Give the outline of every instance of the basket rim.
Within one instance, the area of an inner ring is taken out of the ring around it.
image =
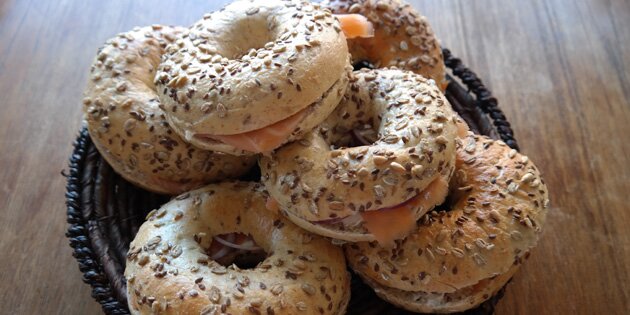
[[[74,143],[73,151],[69,159],[68,170],[66,174],[62,173],[67,179],[65,198],[66,198],[68,228],[65,234],[73,251],[73,256],[78,261],[80,270],[83,274],[82,280],[92,288],[92,297],[99,303],[106,314],[129,314],[128,305],[117,298],[117,292],[113,292],[110,282],[101,260],[103,255],[99,255],[92,247],[91,235],[95,227],[89,225],[85,218],[83,203],[85,190],[93,191],[96,184],[94,179],[84,177],[85,167],[89,159],[95,157],[90,155],[99,154],[93,147],[87,128],[83,125]],[[509,146],[514,149],[519,149],[509,122],[498,105],[498,101],[484,85],[477,75],[465,66],[460,59],[453,56],[449,49],[443,48],[444,63],[451,71],[453,75],[462,82],[467,89],[463,88],[457,81],[451,79],[446,94],[458,94],[465,97],[486,115],[485,119],[491,121],[497,136]],[[475,95],[474,100],[469,94]],[[97,172],[97,167],[91,172]]]

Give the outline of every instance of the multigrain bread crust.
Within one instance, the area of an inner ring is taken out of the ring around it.
[[[125,273],[127,281],[129,307],[132,314],[213,314],[218,313],[249,314],[344,314],[349,299],[350,283],[342,250],[323,238],[302,230],[277,214],[265,208],[266,196],[260,184],[237,182],[226,182],[205,187],[177,197],[158,210],[151,213],[130,245]],[[210,247],[213,235],[237,232],[251,235],[255,242],[270,255],[255,268],[242,270],[233,265],[226,268],[209,259],[204,250]]]
[[[375,33],[373,38],[357,38],[348,40],[349,50],[354,61],[367,60],[378,68],[395,66],[401,69],[408,70],[435,80],[442,90],[446,89],[445,67],[440,45],[427,19],[414,9],[411,5],[400,0],[325,0],[320,3],[336,14],[362,14],[373,24]]]
[[[536,244],[545,221],[548,204],[548,192],[537,168],[527,157],[518,153],[502,142],[470,134],[458,147],[455,174],[451,182],[449,201],[451,208],[448,212],[433,212],[426,215],[419,221],[417,230],[403,240],[399,241],[394,249],[384,249],[373,243],[358,243],[345,245],[346,256],[351,267],[370,284],[381,291],[379,295],[411,310],[450,311],[460,311],[477,305],[490,296],[481,300],[474,298],[475,303],[462,304],[460,309],[448,304],[446,300],[442,304],[421,300],[411,302],[412,294],[459,294],[483,281],[495,277],[490,291],[494,292],[510,278],[506,273],[510,273]]]
[[[291,132],[289,136],[281,142],[281,145],[301,138],[313,128],[322,122],[337,105],[347,86],[349,75],[353,69],[348,66],[347,74],[342,77],[328,90],[318,99],[304,109],[304,115],[302,119]],[[193,137],[190,141],[202,147],[210,148],[214,150],[234,155],[252,155],[253,152],[242,150],[231,145],[220,141],[215,141],[205,137],[201,138]],[[259,152],[267,155],[271,152]],[[183,133],[187,133],[184,129],[179,131]]]
[[[295,223],[312,232],[341,240],[352,241],[372,241],[375,237],[360,225],[349,226],[326,224],[321,221],[347,217],[398,205],[420,194],[432,183],[441,178],[446,187],[454,167],[455,145],[458,129],[456,121],[457,116],[433,81],[410,72],[393,69],[364,70],[353,73],[350,84],[342,101],[336,109],[322,124],[319,129],[308,134],[301,140],[282,147],[273,156],[261,158],[262,181],[288,217]],[[377,131],[374,144],[347,148],[354,130],[365,130]],[[447,188],[431,207],[413,208],[416,219],[444,200]],[[334,150],[329,149],[331,144],[342,147]]]
[[[161,98],[167,109],[167,117],[178,133],[197,146],[237,154],[249,153],[219,141],[207,141],[194,135],[235,135],[263,128],[283,120],[307,108],[308,113],[288,141],[295,139],[324,120],[338,103],[347,83],[347,75],[351,70],[350,61],[346,40],[339,23],[328,10],[321,10],[318,4],[297,0],[282,1],[278,0],[240,0],[232,3],[221,10],[207,15],[189,29],[191,33],[169,47],[156,79]]]
[[[90,78],[84,94],[83,109],[89,133],[97,149],[115,171],[131,182],[150,191],[167,194],[177,194],[220,179],[237,177],[249,170],[255,161],[251,158],[244,158],[198,149],[185,142],[171,129],[166,121],[153,83],[154,75],[165,47],[187,32],[184,28],[155,25],[151,27],[137,28],[130,32],[122,33],[108,41],[99,51],[90,70]]]
[[[476,284],[468,287],[463,288],[452,293],[436,293],[405,291],[380,285],[366,277],[362,276],[365,283],[372,287],[377,295],[388,302],[397,306],[414,312],[425,313],[455,313],[475,308],[485,301],[496,294],[511,278],[518,269],[519,265],[514,265],[506,272],[491,278],[482,280]]]

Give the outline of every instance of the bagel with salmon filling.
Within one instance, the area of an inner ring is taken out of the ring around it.
[[[320,3],[333,12],[347,28],[357,28],[362,29],[364,24],[359,20],[367,18],[373,28],[373,36],[359,36],[348,40],[348,46],[354,62],[359,61],[367,61],[377,68],[394,66],[398,68],[411,71],[436,81],[438,86],[444,91],[447,84],[445,73],[445,67],[440,45],[427,19],[423,16],[409,4],[400,0],[325,0]]]
[[[346,88],[351,68],[346,40],[338,21],[328,10],[322,10],[318,4],[296,0],[285,1],[277,0],[239,0],[228,5],[222,10],[209,14],[190,28],[190,33],[168,47],[156,80],[168,120],[177,132],[195,146],[237,155],[267,153],[287,142],[297,139],[320,123],[334,110]]]
[[[148,220],[141,227],[130,245],[125,271],[129,308],[132,314],[337,314],[344,314],[350,296],[350,280],[342,249],[333,245],[326,239],[312,234],[299,228],[276,213],[265,209],[266,195],[261,184],[235,182],[223,182],[181,195],[148,215]],[[268,255],[253,268],[244,269],[224,261],[225,266],[212,259],[210,252],[217,242],[244,250],[263,249]],[[252,244],[246,244],[218,236],[236,232],[251,236]]]
[[[317,130],[306,135],[304,139],[282,147],[269,157],[263,157],[260,161],[263,182],[279,207],[290,220],[303,228],[318,234],[345,241],[369,241],[376,240],[385,245],[403,237],[414,228],[418,218],[444,200],[448,190],[447,185],[454,167],[455,142],[458,132],[458,117],[433,81],[410,72],[393,69],[365,70],[353,72],[350,84],[342,101],[333,114]],[[360,139],[359,146],[351,147],[353,140]]]
[[[476,307],[495,293],[506,283],[537,242],[545,222],[548,205],[548,192],[537,168],[527,157],[518,153],[502,142],[470,134],[458,147],[455,173],[450,186],[451,191],[444,211],[433,211],[421,219],[416,230],[403,240],[398,241],[393,249],[381,247],[377,244],[366,242],[345,245],[346,256],[352,269],[384,299],[411,311],[434,313],[457,312]]]
[[[132,31],[123,33],[107,41],[99,51],[90,69],[90,79],[84,92],[83,111],[91,139],[102,156],[115,171],[127,180],[141,187],[154,192],[174,195],[221,179],[237,177],[247,172],[256,161],[250,157],[238,157],[196,148],[187,143],[174,132],[166,120],[153,82],[155,71],[159,64],[166,45],[173,42],[188,31],[184,28],[155,25],[151,27],[136,28]]]

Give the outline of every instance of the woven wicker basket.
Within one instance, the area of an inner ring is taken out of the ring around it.
[[[150,193],[134,186],[117,175],[101,157],[92,142],[85,127],[80,133],[75,143],[74,151],[70,159],[66,195],[68,230],[66,234],[74,251],[73,255],[77,260],[85,282],[92,286],[92,295],[102,306],[106,314],[129,314],[126,295],[126,285],[124,277],[125,259],[129,244],[143,222],[147,212],[168,201],[169,197]],[[449,50],[443,49],[445,62],[452,74],[446,95],[453,107],[467,121],[472,131],[497,139],[501,139],[513,148],[518,149],[509,124],[499,108],[495,99],[473,72],[463,66],[460,60],[452,56]],[[408,312],[399,309],[379,299],[370,288],[363,284],[358,277],[353,276],[352,285],[352,297],[347,314],[407,314]],[[503,294],[503,290],[476,309],[468,311],[464,314],[491,314],[497,302]],[[255,171],[245,179],[256,180]],[[468,88],[466,89],[452,77],[456,77]]]

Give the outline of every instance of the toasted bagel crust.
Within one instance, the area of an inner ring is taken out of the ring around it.
[[[129,307],[132,314],[212,314],[216,313],[247,314],[343,314],[349,299],[349,277],[342,250],[324,239],[304,231],[265,207],[266,196],[260,184],[236,182],[223,182],[181,195],[149,215],[148,220],[142,225],[130,246],[125,273],[127,281]],[[225,267],[210,259],[206,253],[213,236],[234,232],[251,235],[256,244],[264,249],[269,256],[254,268],[241,270],[234,265]]]
[[[154,75],[165,47],[187,31],[183,28],[155,25],[151,27],[137,28],[130,32],[122,33],[108,41],[99,51],[90,70],[90,78],[84,94],[83,109],[91,138],[98,150],[115,171],[131,182],[150,191],[167,194],[177,194],[216,180],[240,176],[250,169],[254,162],[253,158],[243,158],[199,149],[191,146],[174,133],[165,119],[153,82]]]
[[[362,276],[365,282],[374,289],[375,293],[381,298],[397,306],[414,312],[425,313],[452,313],[461,312],[475,308],[485,301],[496,294],[511,278],[518,269],[520,265],[513,265],[507,272],[481,281],[474,285],[460,289],[452,293],[436,293],[405,291],[397,289],[386,287],[370,280],[369,278]]]
[[[449,198],[453,204],[448,212],[430,212],[420,220],[417,230],[401,241],[391,250],[385,250],[376,244],[364,243],[346,245],[346,256],[352,268],[372,282],[385,287],[414,292],[453,293],[476,284],[485,279],[504,274],[531,249],[535,246],[545,221],[548,203],[547,189],[536,166],[526,157],[511,149],[504,142],[470,134],[458,147],[456,170],[450,185],[451,191]]]
[[[398,0],[325,0],[320,3],[336,14],[360,14],[366,17],[374,26],[374,37],[368,38],[357,38],[348,40],[349,49],[354,61],[367,60],[378,68],[394,66],[405,70],[409,70],[436,81],[438,85],[443,91],[446,87],[445,67],[440,45],[427,19],[423,16],[408,3]]]
[[[311,132],[302,140],[283,147],[270,157],[265,157],[260,160],[263,182],[291,220],[309,231],[348,241],[360,241],[373,240],[374,236],[358,225],[355,229],[325,225],[313,226],[318,223],[394,206],[418,195],[437,178],[444,177],[447,183],[454,167],[455,141],[457,134],[457,116],[433,81],[407,71],[392,69],[355,71],[345,96],[335,111],[323,122],[318,131]],[[377,130],[377,140],[371,145],[343,148],[350,143],[352,130],[365,128],[367,124],[370,130]],[[431,209],[427,207],[413,211],[416,219]],[[330,149],[331,144],[342,147],[334,150]],[[328,229],[331,233],[323,233],[321,229]],[[443,201],[445,194],[437,202]]]
[[[219,11],[209,14],[190,28],[190,34],[169,47],[156,79],[161,98],[167,109],[167,118],[178,133],[195,145],[207,149],[221,150],[234,154],[248,154],[233,148],[226,149],[226,144],[201,141],[194,135],[235,135],[267,127],[317,103],[309,112],[308,117],[300,126],[299,135],[318,125],[336,106],[341,96],[336,93],[326,93],[332,89],[344,91],[350,66],[346,40],[338,22],[329,11],[320,9],[320,5],[300,0],[254,0],[237,0]]]

